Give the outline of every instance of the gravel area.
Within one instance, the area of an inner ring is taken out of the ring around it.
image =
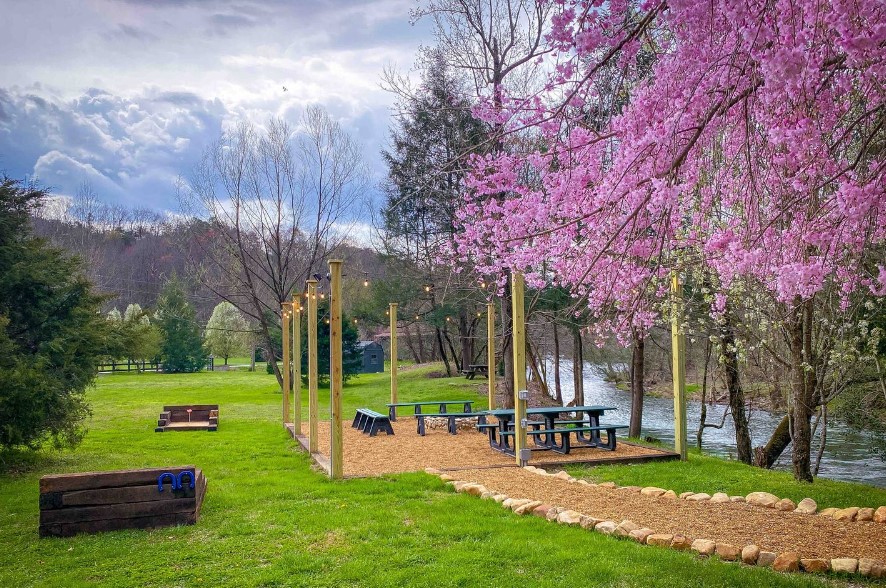
[[[457,478],[482,484],[488,489],[511,497],[538,500],[551,505],[567,508],[592,517],[618,523],[626,519],[659,533],[682,534],[692,539],[705,539],[731,544],[739,548],[754,543],[763,550],[778,553],[794,551],[804,558],[838,558],[842,557],[884,559],[886,555],[886,525],[872,522],[841,522],[825,516],[805,515],[731,502],[722,504],[643,496],[637,491],[580,484],[515,468],[502,469],[481,469],[459,472]],[[700,493],[711,489],[697,488]]]
[[[414,471],[422,471],[426,468],[456,469],[515,465],[515,459],[490,448],[487,435],[474,431],[461,431],[456,435],[451,435],[444,430],[429,430],[424,437],[417,435],[415,419],[409,415],[392,424],[396,435],[391,436],[381,433],[372,438],[351,427],[351,421],[346,421],[343,426],[344,475],[349,476],[367,476]],[[568,455],[562,455],[550,451],[534,452],[531,464],[588,462],[599,460],[603,462],[631,457],[667,455],[660,451],[625,443],[619,443],[615,452],[589,448],[575,450]],[[329,457],[329,422],[319,421],[318,426],[320,454]],[[302,434],[307,434],[307,422],[302,425]]]

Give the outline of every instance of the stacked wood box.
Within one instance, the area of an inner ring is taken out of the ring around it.
[[[134,528],[149,528],[197,523],[207,484],[202,471],[191,465],[171,468],[108,471],[44,476],[40,479],[40,536],[68,537],[80,533],[89,533]],[[194,475],[194,488],[190,487],[190,477],[186,474],[182,476],[182,488],[174,489],[169,476],[164,479],[162,493],[158,487],[158,477],[167,472],[178,478],[184,470]]]
[[[158,420],[158,425],[154,432],[163,432],[169,430],[199,430],[216,431],[218,426],[219,405],[190,405],[164,406]]]

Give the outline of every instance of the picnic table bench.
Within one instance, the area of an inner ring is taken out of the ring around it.
[[[447,413],[447,405],[461,405],[464,413],[468,413],[472,412],[472,405],[474,401],[470,400],[440,400],[436,401],[408,402],[389,403],[387,405],[389,412],[389,419],[396,422],[396,407],[413,407],[415,416],[421,414],[422,406],[439,406],[439,413]]]
[[[532,437],[535,446],[532,450],[551,450],[561,453],[569,453],[573,445],[569,438],[574,433],[576,437],[575,441],[577,446],[616,450],[615,430],[628,427],[624,425],[600,425],[600,417],[607,411],[616,410],[616,407],[596,406],[580,406],[578,407],[543,407],[526,409],[527,416],[534,415],[542,416],[544,421],[527,421],[528,435]],[[483,411],[488,416],[495,416],[499,422],[495,424],[478,424],[478,430],[488,434],[491,448],[513,455],[514,450],[511,440],[514,434],[514,420],[515,412],[512,408]],[[561,414],[576,413],[580,418],[560,418]],[[602,442],[600,432],[607,432],[606,443]],[[559,434],[560,442],[556,442]]]
[[[596,426],[573,427],[569,426],[550,429],[537,429],[527,433],[534,437],[537,447],[551,450],[557,453],[569,454],[572,447],[570,440],[572,434],[576,433],[579,446],[588,447],[594,447],[611,451],[616,450],[616,437],[615,430],[620,429],[627,429],[629,425],[612,425],[605,424]],[[598,437],[601,430],[607,433],[606,443],[586,441],[581,433],[590,432]],[[506,439],[515,434],[514,429],[499,433]],[[511,450],[504,452],[513,454],[513,450],[508,442],[504,444]],[[560,443],[555,443],[557,434],[561,437]],[[540,442],[541,436],[545,436],[544,440]]]
[[[358,428],[362,433],[368,433],[370,437],[376,435],[378,431],[383,431],[389,435],[394,435],[394,433],[389,417],[367,408],[358,408],[351,428]]]
[[[462,370],[462,372],[468,380],[473,380],[477,374],[485,376],[488,380],[488,364],[470,364],[467,368]]]
[[[442,412],[437,414],[431,413],[419,413],[414,415],[417,420],[417,431],[420,436],[425,436],[426,431],[425,418],[446,418],[448,422],[447,427],[448,432],[453,435],[457,434],[457,419],[472,418],[478,419],[478,426],[486,424],[486,415],[481,412],[473,412],[451,413]]]

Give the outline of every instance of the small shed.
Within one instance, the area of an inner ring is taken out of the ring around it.
[[[376,342],[372,341],[362,341],[357,344],[363,356],[363,361],[361,373],[379,373],[384,372],[384,350],[382,346]]]

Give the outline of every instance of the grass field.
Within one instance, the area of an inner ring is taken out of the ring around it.
[[[552,586],[589,585],[621,587],[708,586],[802,586],[843,585],[841,580],[775,573],[644,546],[578,529],[555,525],[533,517],[519,517],[491,502],[455,493],[436,478],[422,473],[333,482],[312,469],[309,458],[296,450],[280,424],[280,397],[273,377],[261,373],[229,372],[185,375],[114,375],[100,378],[90,397],[94,412],[86,441],[75,451],[46,450],[33,455],[4,454],[5,470],[0,476],[0,586],[480,586]],[[38,479],[45,473],[193,464],[204,470],[209,486],[200,521],[196,526],[110,533],[64,539],[38,539]],[[737,467],[731,463],[695,457],[686,464],[601,468],[584,474],[628,484],[642,482],[680,490],[743,492],[751,488],[793,497],[812,496],[826,504],[886,504],[884,492],[857,485],[831,483],[800,487],[781,475]],[[218,433],[154,433],[152,429],[162,404],[188,402],[221,404]],[[402,372],[400,396],[404,400],[482,398],[482,385],[459,378],[426,378],[427,368]],[[382,409],[388,393],[386,374],[356,377],[344,390],[345,415],[360,405]]]

